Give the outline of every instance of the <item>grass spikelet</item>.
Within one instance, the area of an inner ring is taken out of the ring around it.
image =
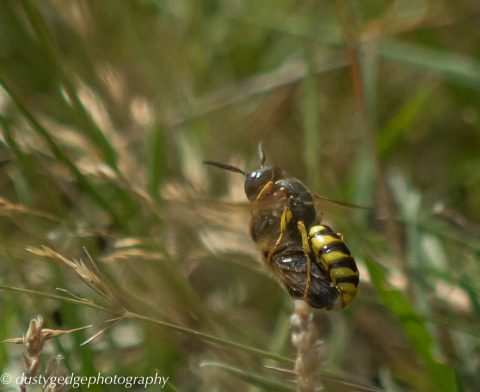
[[[43,318],[40,316],[35,317],[37,318],[31,320],[26,334],[24,338],[24,343],[27,348],[27,352],[24,355],[24,361],[26,373],[28,377],[35,375],[40,365],[40,354],[46,339],[45,335],[42,332],[43,322]]]
[[[70,260],[59,253],[48,247],[42,246],[41,248],[27,247],[27,251],[38,256],[46,257],[56,261],[65,266],[73,270],[82,280],[86,284],[100,295],[112,303],[118,303],[118,297],[113,294],[110,288],[106,285],[106,280],[99,275],[99,271],[95,266],[92,259],[89,258],[96,270],[95,272],[88,268],[82,260]]]
[[[8,343],[21,344],[26,346],[26,351],[23,355],[24,367],[24,377],[22,377],[23,382],[20,386],[21,392],[26,392],[29,378],[35,376],[39,371],[41,364],[41,354],[46,340],[66,334],[68,334],[85,328],[86,327],[69,330],[58,330],[43,328],[43,317],[40,315],[30,321],[28,329],[26,333],[23,337],[6,339],[1,343]],[[47,361],[47,363],[44,377],[54,377],[65,376],[66,372],[61,363],[63,356],[59,355]],[[45,391],[54,392],[63,392],[68,390],[68,386],[54,383],[50,383],[46,386]]]
[[[22,378],[23,382],[20,386],[20,391],[27,392],[27,385],[29,385],[28,378],[34,376],[39,372],[42,361],[40,356],[44,345],[47,340],[63,335],[89,328],[90,326],[66,330],[43,328],[43,316],[38,316],[31,320],[26,334],[22,337],[6,339],[2,340],[1,343],[8,343],[21,344],[25,346],[27,351],[23,353],[24,374]],[[45,368],[45,372],[44,377],[64,377],[66,372],[61,362],[64,358],[61,354],[49,359]],[[54,392],[63,392],[68,390],[68,385],[52,382],[45,386],[45,391]]]

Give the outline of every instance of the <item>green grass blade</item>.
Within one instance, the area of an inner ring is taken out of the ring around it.
[[[62,216],[65,210],[58,193],[54,189],[49,178],[44,175],[38,170],[35,158],[23,152],[16,140],[14,130],[10,127],[9,120],[0,114],[0,121],[2,133],[7,144],[15,157],[16,161],[25,181],[29,185],[25,185],[26,190],[24,193],[28,194],[29,193],[38,195],[41,194],[42,201],[44,202],[48,201],[49,208]],[[36,191],[32,193],[32,189],[36,189]]]
[[[320,123],[319,96],[317,76],[315,70],[315,49],[314,42],[305,37],[303,44],[303,57],[305,62],[306,74],[303,83],[303,97],[302,101],[303,117],[304,139],[304,160],[306,168],[306,175],[309,186],[319,192],[321,192],[320,185],[320,179],[318,175],[318,170],[320,166],[321,152]],[[312,12],[309,29],[315,28],[315,22],[316,14]]]
[[[448,79],[470,88],[480,89],[480,63],[467,56],[458,54],[450,51],[444,51],[414,44],[403,42],[393,39],[387,39],[382,39],[378,50],[380,55],[386,59],[408,64],[435,72]]]
[[[405,132],[407,132],[412,123],[421,115],[423,110],[428,103],[431,96],[435,88],[435,84],[429,84],[419,88],[413,95],[397,112],[380,132],[377,138],[377,149],[381,157],[386,157],[394,149],[395,145]]]
[[[43,53],[49,61],[57,70],[62,84],[73,108],[74,114],[80,125],[79,130],[83,131],[99,149],[103,155],[106,163],[116,170],[117,164],[117,155],[115,150],[106,136],[94,122],[79,98],[77,94],[73,79],[63,64],[55,43],[44,20],[29,0],[21,0],[22,5],[37,36],[43,49]],[[70,106],[65,104],[65,109],[69,110]]]
[[[433,339],[422,318],[415,311],[401,291],[389,287],[386,283],[386,278],[384,270],[374,261],[366,256],[365,261],[374,286],[376,288],[380,298],[383,303],[392,314],[397,317],[410,343],[417,354],[423,361],[426,366],[432,387],[436,391],[449,392],[453,392],[457,391],[455,375],[451,368],[447,365],[438,361],[434,356],[433,351]]]
[[[74,176],[77,180],[79,184],[92,199],[111,216],[113,220],[123,226],[124,224],[111,205],[111,203],[103,197],[80,171],[57,144],[47,131],[36,119],[33,115],[13,92],[4,80],[0,79],[0,84],[14,102],[17,107],[36,133],[45,141],[55,156]]]

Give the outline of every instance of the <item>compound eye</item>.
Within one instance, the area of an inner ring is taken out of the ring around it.
[[[254,201],[265,185],[272,179],[272,175],[271,170],[256,170],[255,172],[249,173],[245,182],[245,192],[247,197],[250,201]]]

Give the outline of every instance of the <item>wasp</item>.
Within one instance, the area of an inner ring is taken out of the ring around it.
[[[359,274],[355,261],[345,243],[342,234],[334,232],[329,226],[321,224],[322,214],[316,204],[316,199],[321,197],[312,193],[300,180],[288,176],[282,168],[265,166],[266,158],[262,143],[258,143],[258,149],[260,168],[247,173],[239,168],[220,162],[206,161],[202,163],[226,170],[242,174],[245,178],[244,190],[250,203],[251,218],[250,225],[250,235],[260,251],[264,262],[273,272],[292,297],[303,299],[313,307],[331,309],[348,305],[356,295],[359,281]]]

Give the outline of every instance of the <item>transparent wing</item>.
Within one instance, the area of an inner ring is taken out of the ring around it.
[[[372,207],[359,205],[355,204],[331,199],[327,197],[317,194],[313,194],[314,201],[318,219],[323,222],[330,224],[343,223],[343,225],[348,224],[348,226],[355,226],[355,218],[359,215],[376,215],[376,209]]]
[[[362,210],[375,211],[375,208],[371,207],[354,204],[335,200],[322,196],[318,194],[313,194],[314,200],[318,207],[330,206],[335,205],[347,208],[362,209]]]

